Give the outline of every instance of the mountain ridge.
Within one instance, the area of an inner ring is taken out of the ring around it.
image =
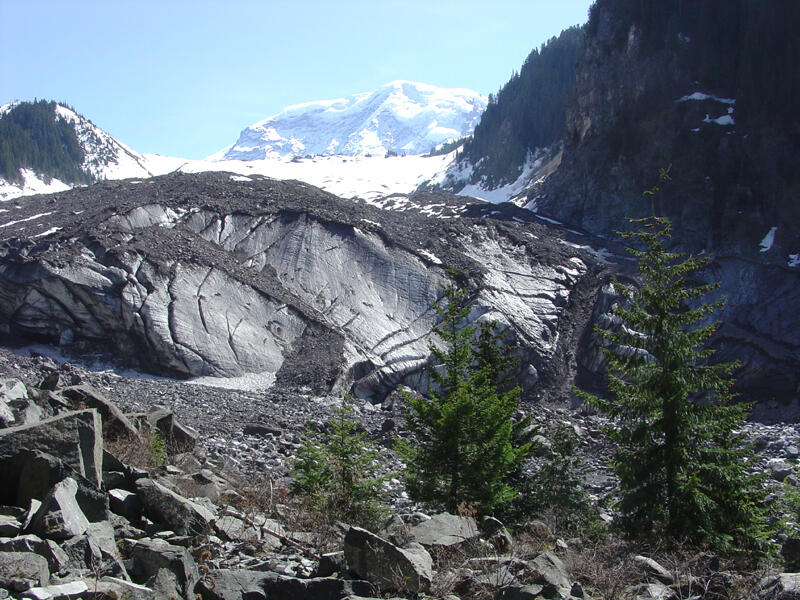
[[[425,154],[442,143],[461,138],[471,133],[486,106],[487,99],[476,92],[462,88],[442,88],[417,82],[395,80],[374,91],[356,94],[344,98],[309,102],[291,106],[244,129],[235,143],[208,158],[249,160],[283,157],[298,157],[312,155],[340,155],[353,156],[399,154]]]

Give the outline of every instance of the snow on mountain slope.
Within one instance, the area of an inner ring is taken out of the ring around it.
[[[471,90],[456,88],[448,89],[407,81],[394,81],[373,92],[363,93],[340,99],[312,102],[292,106],[245,129],[233,145],[211,156],[210,160],[254,160],[268,158],[332,155],[360,156],[371,155],[383,156],[389,153],[418,155],[427,153],[436,145],[468,135],[472,132],[487,104],[487,98]]]
[[[189,161],[179,168],[182,172],[197,173],[208,171],[225,171],[237,174],[237,176],[262,175],[277,179],[303,181],[344,198],[360,198],[372,204],[378,199],[393,194],[409,194],[422,184],[437,178],[453,162],[454,152],[446,155],[430,156],[397,156],[393,157],[375,156],[321,156],[300,159],[272,158],[257,160]]]
[[[131,149],[68,107],[57,104],[54,118],[60,118],[71,124],[84,151],[84,162],[80,167],[96,180],[113,179],[124,179],[134,177],[148,177],[170,172],[186,162],[184,159],[176,159],[154,155],[143,155]],[[41,193],[50,193],[68,189],[73,186],[54,178],[49,178],[27,169],[22,169],[23,183],[8,182],[0,178],[0,202],[22,196]],[[10,111],[19,102],[13,102],[0,107],[0,118]]]

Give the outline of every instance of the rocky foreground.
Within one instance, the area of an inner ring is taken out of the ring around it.
[[[727,597],[800,598],[800,575],[778,572],[757,575],[730,572],[712,555],[695,556],[679,566],[636,554],[640,549],[625,546],[611,562],[605,549],[589,547],[588,538],[560,539],[541,520],[510,530],[497,520],[424,512],[407,500],[399,477],[387,484],[393,516],[375,533],[344,524],[325,529],[286,493],[286,465],[301,441],[304,424],[320,428],[336,402],[329,398],[274,396],[194,385],[163,379],[134,379],[0,351],[0,426],[0,598],[173,598],[202,599],[418,597],[443,598],[635,598]],[[599,497],[614,485],[602,462],[607,449],[599,428],[601,418],[551,406],[525,406],[544,427],[567,421],[579,437],[588,490]],[[752,438],[765,451],[758,468],[770,470],[772,482],[794,480],[796,425],[767,425],[747,424]],[[381,405],[358,404],[357,416],[374,441],[384,446],[397,472],[402,470],[391,449],[393,437],[404,435],[399,397],[390,397]],[[784,545],[787,571],[799,568],[790,538]]]

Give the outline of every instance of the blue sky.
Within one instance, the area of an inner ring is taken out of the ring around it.
[[[532,49],[569,26],[584,23],[591,0],[459,0],[299,0],[229,1],[183,0],[0,0],[0,105],[13,100],[51,99],[65,102],[135,150],[200,159],[232,143],[243,128],[292,104],[339,97],[372,90],[394,79],[408,79],[445,87],[466,87],[486,94],[496,92]]]

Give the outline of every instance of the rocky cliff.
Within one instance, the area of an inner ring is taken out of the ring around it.
[[[626,225],[626,218],[659,214],[673,219],[677,242],[684,250],[732,254],[763,263],[797,267],[800,238],[798,203],[800,192],[800,123],[795,112],[780,102],[769,103],[770,94],[789,93],[797,79],[796,36],[791,33],[800,18],[796,7],[743,6],[747,3],[708,2],[708,6],[678,1],[644,5],[628,0],[602,0],[593,5],[573,90],[567,101],[565,145],[559,170],[529,194],[530,207],[559,220],[605,236]],[[656,183],[659,169],[671,165],[672,182],[652,202],[641,194]],[[748,72],[769,73],[777,93],[764,87],[763,76]]]
[[[716,254],[717,260],[704,277],[721,283],[720,294],[728,296],[722,327],[715,341],[721,359],[743,361],[738,381],[750,399],[777,407],[795,419],[800,399],[800,324],[795,307],[800,303],[800,216],[797,199],[800,194],[800,126],[795,112],[776,99],[796,85],[796,53],[792,53],[798,16],[796,7],[785,4],[663,2],[650,4],[621,0],[600,0],[593,6],[573,88],[566,105],[567,127],[560,167],[529,191],[527,208],[605,238],[613,238],[616,230],[628,228],[627,218],[656,214],[669,217],[674,225],[674,246],[683,251]],[[641,194],[657,182],[659,169],[670,166],[671,178],[654,197]],[[776,77],[771,85],[763,84],[767,75]],[[585,373],[599,372],[597,363]],[[581,361],[587,368],[595,359]]]
[[[195,175],[176,174],[142,181],[106,182],[56,195],[34,197],[5,213],[0,233],[0,320],[9,340],[36,339],[81,353],[106,352],[117,359],[155,373],[186,377],[206,375],[233,377],[260,374],[262,382],[297,388],[308,386],[319,392],[352,390],[357,396],[379,400],[400,383],[424,390],[422,371],[428,357],[437,300],[447,267],[459,268],[474,290],[475,306],[471,319],[494,319],[520,343],[520,377],[529,395],[545,389],[565,390],[573,367],[573,352],[590,312],[599,266],[591,255],[567,243],[572,234],[519,217],[525,210],[467,205],[446,195],[416,199],[428,206],[448,206],[463,219],[425,217],[408,208],[414,201],[404,198],[402,213],[344,201],[306,184],[219,173]]]

